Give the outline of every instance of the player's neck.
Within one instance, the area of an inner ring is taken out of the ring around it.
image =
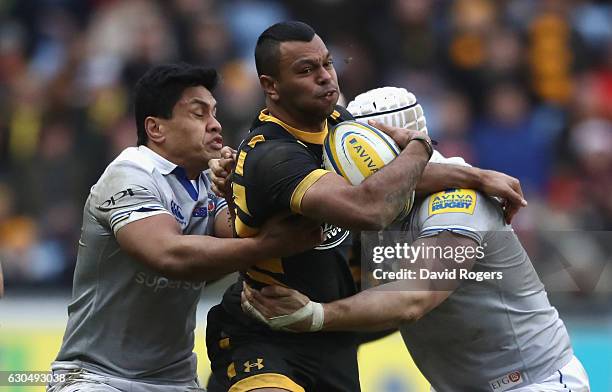
[[[183,162],[183,159],[177,158],[179,157],[174,157],[169,154],[163,149],[156,145],[151,142],[147,147],[163,158],[172,163],[183,168],[184,169],[188,179],[191,180],[197,179],[201,172],[207,168],[194,167],[187,162]]]
[[[288,125],[301,131],[306,132],[318,133],[324,131],[326,124],[326,118],[313,120],[308,116],[301,115],[298,113],[292,113],[289,111],[276,105],[272,105],[268,104],[268,108],[269,114],[277,118]]]

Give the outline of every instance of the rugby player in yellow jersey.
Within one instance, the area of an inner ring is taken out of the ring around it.
[[[308,25],[298,22],[284,22],[269,27],[258,39],[255,56],[261,86],[266,96],[266,107],[255,120],[249,134],[239,147],[232,179],[236,234],[240,237],[253,236],[274,213],[288,211],[318,220],[324,225],[326,238],[322,244],[313,249],[294,256],[265,260],[242,272],[238,281],[228,289],[221,304],[210,310],[207,326],[207,346],[213,372],[208,391],[356,391],[360,390],[356,356],[357,338],[353,333],[331,332],[296,335],[272,330],[241,312],[240,296],[244,282],[256,288],[272,284],[293,288],[318,302],[327,302],[353,295],[356,290],[348,265],[351,242],[350,230],[380,230],[396,219],[401,212],[407,196],[412,192],[424,172],[420,186],[426,193],[452,187],[483,188],[481,172],[467,168],[429,167],[423,171],[432,152],[430,139],[421,133],[391,128],[386,129],[403,150],[392,163],[357,186],[351,186],[342,177],[322,169],[322,143],[330,126],[353,117],[346,110],[336,105],[340,93],[331,55],[322,40]],[[497,176],[493,183],[520,203],[523,199],[516,181]]]

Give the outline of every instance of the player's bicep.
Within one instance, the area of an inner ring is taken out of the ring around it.
[[[92,213],[98,221],[115,233],[126,224],[154,215],[163,214],[170,214],[164,205],[156,185],[148,172],[143,169],[126,164],[122,164],[111,168],[94,187],[91,194]]]
[[[298,143],[281,143],[265,142],[258,145],[246,156],[244,170],[252,173],[251,184],[247,184],[247,189],[254,186],[257,194],[265,194],[272,205],[287,208],[298,214],[349,229],[371,229],[380,225],[377,221],[380,215],[377,206],[369,205],[363,201],[368,195],[358,186],[353,186],[340,176],[327,170],[321,169],[317,161],[306,148]],[[236,201],[240,202],[241,196],[236,194]]]
[[[115,235],[121,249],[128,254],[140,262],[155,270],[159,271],[164,269],[164,255],[171,246],[173,241],[177,240],[182,234],[181,230],[177,222],[173,216],[168,214],[157,214],[125,224],[117,231]]]
[[[247,153],[241,151],[238,161],[236,173],[245,179],[238,193],[234,183],[234,197],[237,205],[251,203],[240,203],[244,192],[265,197],[270,206],[292,209],[292,202],[296,193],[300,194],[300,189],[304,189],[318,179],[324,170],[321,169],[306,147],[296,142],[278,141],[267,141],[258,144]],[[244,155],[242,166],[240,156]]]
[[[233,227],[232,220],[229,209],[226,205],[215,214],[214,229],[214,236],[220,238],[233,238]]]
[[[343,177],[331,172],[328,172],[323,175],[315,182],[305,189],[299,198],[294,197],[293,204],[298,207],[295,211],[300,213],[305,216],[327,222],[341,227],[350,228],[361,228],[361,223],[368,212],[368,206],[361,205],[359,202],[359,195],[355,186],[348,183]]]

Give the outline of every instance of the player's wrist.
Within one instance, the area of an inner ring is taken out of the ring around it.
[[[406,147],[416,144],[420,144],[425,151],[427,155],[427,159],[429,160],[433,154],[434,149],[433,144],[430,138],[425,134],[418,134],[411,137],[408,141]]]
[[[477,168],[466,168],[467,171],[472,174],[469,182],[473,183],[473,186],[470,188],[482,190],[486,187],[490,177],[490,174],[488,170]]]
[[[324,331],[329,330],[331,323],[333,320],[333,303],[322,303],[323,317],[323,323],[320,329]]]
[[[317,302],[311,301],[313,309],[312,320],[311,324],[310,331],[313,332],[319,331],[323,329],[325,322],[325,305]]]

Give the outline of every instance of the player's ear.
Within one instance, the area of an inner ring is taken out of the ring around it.
[[[260,75],[259,77],[260,85],[267,97],[274,101],[277,101],[279,97],[276,80],[272,77],[268,75]]]
[[[149,140],[150,140],[156,143],[162,143],[165,139],[165,134],[163,125],[159,118],[148,116],[145,120],[145,129],[147,133]]]

